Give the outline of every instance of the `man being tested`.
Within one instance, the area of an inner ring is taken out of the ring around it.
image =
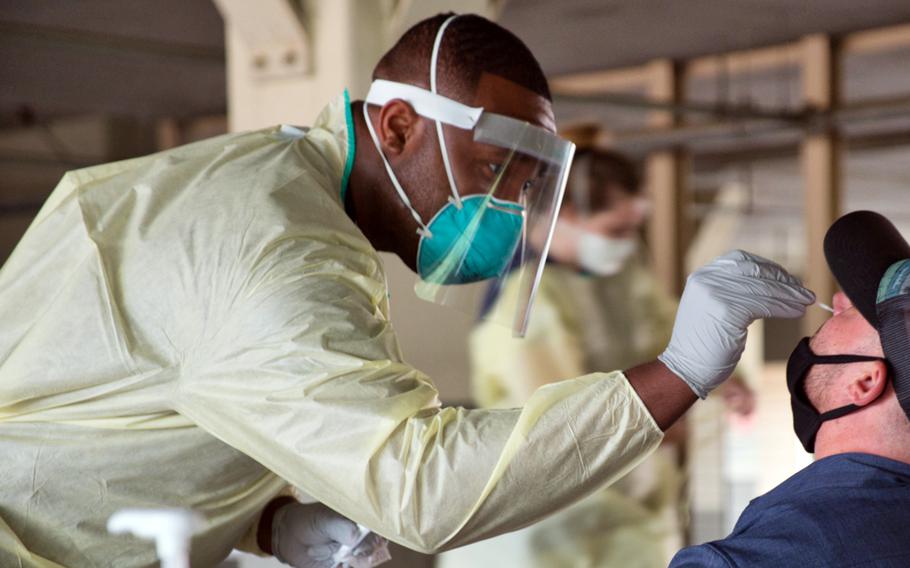
[[[829,266],[844,290],[833,297],[834,314],[814,335],[799,342],[787,364],[787,386],[790,391],[795,433],[807,452],[814,452],[817,460],[768,493],[750,502],[728,538],[684,549],[674,558],[670,568],[715,568],[799,566],[849,566],[902,567],[910,565],[910,547],[907,543],[907,527],[910,522],[910,281],[910,246],[887,219],[871,211],[857,211],[840,218],[829,230],[824,243]]]
[[[742,350],[747,325],[756,317],[799,316],[814,297],[776,265],[737,251],[691,276],[669,346],[658,361],[627,372],[596,373],[539,389],[522,409],[487,411],[441,408],[432,381],[403,361],[388,315],[387,287],[377,250],[392,251],[418,273],[429,289],[497,276],[506,269],[530,223],[552,224],[573,147],[557,138],[546,80],[532,55],[516,37],[483,18],[440,16],[417,24],[380,60],[366,104],[339,98],[306,130],[284,127],[216,138],[155,155],[73,172],[64,177],[0,273],[0,456],[0,566],[152,565],[152,546],[104,534],[105,519],[119,508],[140,506],[193,508],[207,519],[193,543],[194,565],[212,565],[225,556],[266,508],[259,544],[289,564],[312,566],[311,552],[351,543],[328,527],[334,514],[294,504],[265,508],[289,483],[339,513],[413,549],[430,551],[453,547],[528,525],[622,475],[660,443],[663,429],[730,374]],[[528,313],[526,301],[517,306],[518,322]]]

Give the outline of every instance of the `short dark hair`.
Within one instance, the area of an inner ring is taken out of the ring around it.
[[[641,180],[638,168],[629,158],[622,154],[614,151],[595,149],[589,151],[590,177],[592,186],[597,188],[604,187],[614,187],[632,194],[639,194],[641,187]]]
[[[546,78],[537,60],[521,40],[508,30],[478,15],[458,15],[447,27],[439,50],[437,69],[442,94],[458,94],[466,99],[472,96],[483,73],[493,74],[513,82],[549,100],[551,96]],[[434,42],[439,29],[453,13],[444,13],[424,20],[411,27],[381,59],[374,70],[373,79],[384,79],[420,85],[429,89],[430,61]]]
[[[584,148],[576,152],[570,179],[570,192],[573,188],[572,184],[580,182],[579,177],[584,177],[587,190],[583,195],[587,202],[584,206],[586,210],[594,212],[608,210],[615,206],[622,194],[634,196],[641,194],[641,180],[638,168],[629,158],[617,152],[591,148]],[[582,205],[576,201],[582,198],[580,194],[573,199],[577,205]]]

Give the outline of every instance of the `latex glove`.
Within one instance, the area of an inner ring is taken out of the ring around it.
[[[669,345],[658,359],[685,382],[700,398],[704,398],[732,374],[744,349],[748,326],[756,319],[773,317],[794,318],[803,315],[807,306],[815,302],[815,294],[801,285],[800,281],[774,262],[737,249],[722,256],[691,274],[688,279],[681,299]]]
[[[342,564],[334,557],[343,547],[353,550],[356,556],[369,557],[372,549],[386,546],[387,542],[383,538],[371,533],[366,538],[358,525],[320,503],[310,504],[291,503],[278,509],[275,513],[272,526],[272,552],[277,559],[296,568],[334,568]]]

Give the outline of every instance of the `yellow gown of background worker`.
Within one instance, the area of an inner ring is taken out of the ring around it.
[[[261,507],[290,484],[341,513],[406,546],[426,551],[462,544],[526,524],[625,473],[659,444],[663,435],[621,372],[597,373],[539,390],[523,409],[484,412],[441,407],[432,381],[404,362],[388,314],[388,293],[380,257],[342,209],[342,196],[353,161],[352,113],[346,96],[328,107],[307,132],[287,127],[219,137],[149,156],[66,174],[0,272],[0,566],[147,566],[155,563],[152,543],[104,534],[106,517],[122,507],[191,507],[206,517],[206,525],[193,542],[193,565],[208,566],[224,557],[256,520]]]
[[[544,274],[526,339],[514,339],[506,328],[489,322],[478,325],[471,338],[473,396],[479,405],[486,408],[516,407],[528,400],[538,388],[560,378],[575,376],[595,369],[628,368],[655,358],[665,347],[671,335],[676,306],[639,259],[632,258],[618,274],[605,277],[581,274],[572,268],[549,263]],[[500,568],[504,566],[543,567],[663,568],[682,545],[679,517],[683,477],[672,448],[661,448],[615,484],[528,528],[442,554],[438,568]],[[517,283],[513,278],[504,294],[515,293]]]

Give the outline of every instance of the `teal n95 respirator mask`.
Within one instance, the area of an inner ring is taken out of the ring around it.
[[[471,311],[477,304],[477,291],[463,285],[492,279],[494,287],[504,285],[507,279],[518,283],[512,284],[515,309],[509,323],[517,335],[523,335],[540,278],[575,149],[574,145],[545,129],[521,120],[469,106],[437,93],[436,68],[439,49],[446,28],[457,15],[444,22],[437,34],[431,58],[430,90],[413,85],[385,80],[374,80],[366,98],[363,112],[367,128],[398,196],[414,218],[420,238],[416,262],[418,275],[415,291],[422,299]],[[369,105],[382,106],[393,100],[408,102],[417,114],[434,121],[440,150],[450,190],[447,202],[429,219],[424,219],[412,204],[408,194],[416,189],[403,187],[383,152],[368,112]],[[471,150],[453,155],[447,150],[446,129],[469,132],[471,136]],[[529,232],[546,235],[544,247],[529,247],[526,242]],[[475,179],[456,178],[455,172],[480,172]]]

